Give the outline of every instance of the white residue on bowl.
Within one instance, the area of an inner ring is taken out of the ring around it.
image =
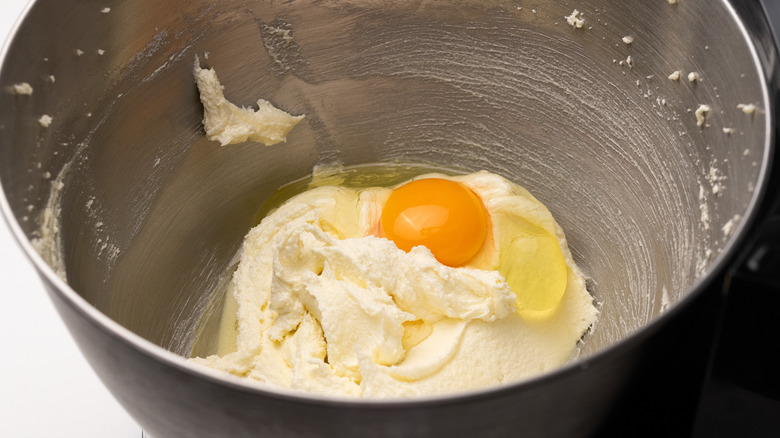
[[[728,220],[721,228],[723,234],[724,240],[729,238],[733,232],[735,227],[739,222],[741,220],[741,216],[737,214],[733,218]]]
[[[712,193],[716,195],[720,194],[725,188],[724,180],[725,181],[727,177],[723,175],[720,169],[714,166],[710,166],[709,172],[706,176],[707,181],[710,183]]]
[[[710,225],[709,206],[708,206],[706,190],[701,183],[699,186],[699,195],[698,197],[699,201],[700,217],[700,221],[705,230],[708,230]]]
[[[666,286],[663,286],[662,291],[660,312],[662,313],[668,310],[668,309],[671,305],[671,300]]]
[[[696,268],[697,276],[701,276],[705,273],[711,259],[713,255],[713,250],[708,248],[704,251],[703,256],[701,253],[698,257]]]
[[[46,206],[42,211],[40,217],[40,226],[36,236],[31,241],[32,245],[47,264],[51,267],[55,274],[63,280],[67,282],[64,260],[64,253],[60,236],[60,224],[59,219],[61,211],[61,202],[64,185],[61,178],[70,164],[66,164],[59,176],[51,183],[51,189],[48,201]]]

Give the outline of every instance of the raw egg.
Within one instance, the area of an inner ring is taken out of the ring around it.
[[[416,246],[422,245],[428,248],[440,263],[450,266],[458,266],[468,261],[478,252],[484,243],[488,230],[488,215],[481,199],[471,189],[457,182],[440,178],[426,178],[409,182],[392,191],[383,208],[380,221],[381,234],[392,241],[401,249],[407,252]]]
[[[549,317],[560,304],[567,288],[568,278],[568,267],[557,238],[541,227],[520,216],[499,213],[493,217],[501,231],[498,244],[500,251],[498,271],[506,280],[517,297],[516,303],[518,311],[525,319],[543,319]]]

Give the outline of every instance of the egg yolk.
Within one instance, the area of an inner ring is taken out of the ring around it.
[[[439,178],[427,178],[410,182],[394,190],[389,196],[383,208],[380,221],[381,235],[391,240],[401,249],[407,252],[416,246],[422,245],[428,248],[440,263],[454,267],[462,264],[470,259],[480,250],[487,236],[488,219],[486,210],[480,198],[469,188],[457,182]]]

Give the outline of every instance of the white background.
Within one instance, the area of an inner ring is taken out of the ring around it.
[[[32,266],[12,236],[4,220],[0,220],[0,438],[141,438],[141,429],[105,389],[81,354],[56,312]],[[5,42],[15,23],[29,0],[0,0],[0,44]],[[0,90],[10,84],[2,83]]]

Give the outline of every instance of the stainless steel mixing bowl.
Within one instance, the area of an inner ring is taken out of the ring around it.
[[[775,53],[756,5],[713,0],[657,1],[524,1],[480,0],[438,1],[298,0],[289,2],[188,0],[130,1],[39,0],[33,3],[4,52],[0,80],[0,180],[3,188],[2,208],[82,350],[106,385],[143,427],[155,437],[497,435],[522,431],[530,435],[581,437],[599,430],[649,357],[658,368],[675,369],[674,359],[654,353],[675,350],[683,321],[696,322],[699,303],[736,249],[762,192],[770,154],[773,108],[767,91]],[[525,186],[548,206],[566,232],[576,260],[584,271],[603,314],[582,348],[582,357],[559,371],[529,381],[471,393],[409,401],[342,401],[253,385],[187,364],[196,328],[261,205],[279,186],[309,174],[317,163],[351,165],[376,162],[419,163],[465,170],[488,169]],[[260,97],[291,113],[307,115],[284,143],[270,148],[252,143],[222,147],[206,139],[201,126],[202,110],[191,72],[195,56],[218,71],[229,100],[250,107]],[[586,23],[579,29],[566,23],[576,6]],[[705,124],[698,126],[696,113],[702,104],[712,108]],[[13,94],[13,84],[31,83],[33,95]],[[742,104],[758,105],[752,116],[737,107]],[[44,113],[54,119],[48,128],[38,122]],[[680,81],[667,79],[676,70],[684,72]],[[700,73],[699,81],[687,81],[690,71]],[[55,274],[62,263],[67,282]]]

